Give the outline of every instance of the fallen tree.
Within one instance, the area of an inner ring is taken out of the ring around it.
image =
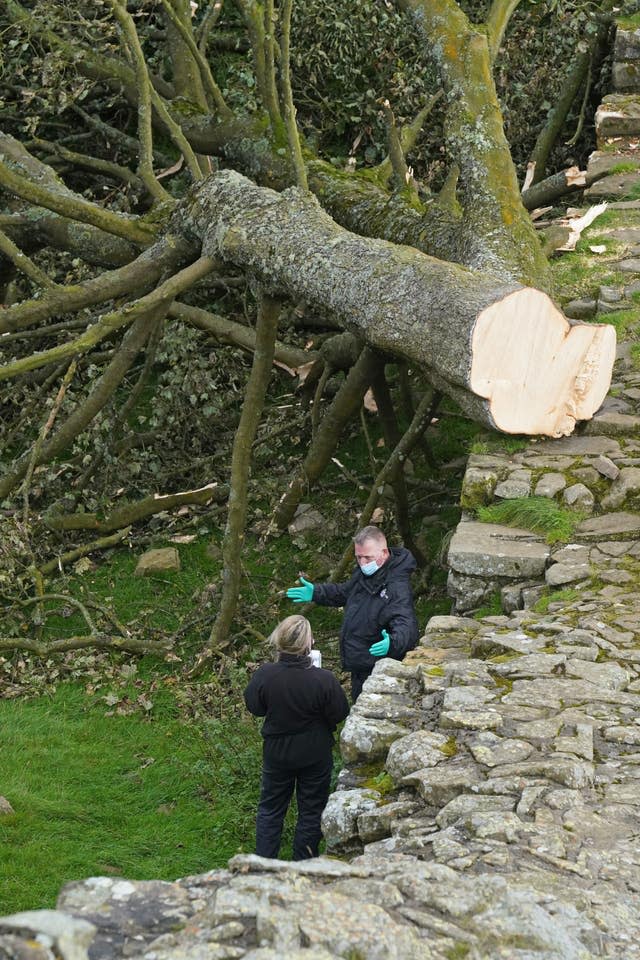
[[[216,404],[216,358],[231,345],[241,356],[256,349],[257,290],[283,304],[272,364],[309,383],[295,401],[308,410],[309,442],[272,503],[273,525],[284,528],[304,493],[318,481],[372,385],[383,408],[385,440],[390,449],[406,449],[385,381],[385,366],[397,369],[407,423],[429,406],[429,392],[441,391],[477,422],[504,432],[564,436],[596,410],[608,388],[615,349],[613,327],[569,323],[550,297],[550,269],[526,208],[576,184],[563,172],[521,195],[492,74],[519,0],[493,0],[478,23],[452,0],[402,0],[374,11],[390,47],[398,30],[417,58],[428,60],[412,115],[399,119],[408,82],[393,90],[395,73],[405,70],[399,55],[376,93],[387,128],[387,151],[366,169],[356,155],[366,124],[338,157],[316,149],[313,118],[303,117],[296,95],[291,5],[237,0],[229,16],[235,31],[243,23],[252,62],[230,52],[216,60],[213,23],[227,14],[194,9],[188,0],[166,0],[134,10],[121,0],[86,9],[75,0],[54,5],[7,0],[0,9],[0,24],[17,54],[2,92],[8,107],[6,132],[0,136],[0,370],[4,458],[0,480],[0,498],[9,510],[21,495],[23,520],[38,529],[22,562],[32,570],[52,556],[84,557],[89,543],[67,542],[72,530],[106,532],[157,511],[154,490],[228,489],[230,469],[213,444],[191,464],[190,431],[200,421],[203,434],[232,435],[238,423]],[[142,481],[126,467],[147,443],[180,449],[171,484],[151,469]],[[234,488],[247,494],[249,448],[258,428],[258,405],[241,419]],[[235,587],[246,511],[241,504],[225,546],[226,577]],[[400,456],[387,472],[395,490],[398,527],[411,540]],[[182,376],[191,412],[179,425],[161,403],[163,389],[171,401]],[[440,137],[423,169],[414,170],[410,159],[428,122]],[[62,377],[66,387],[54,427],[41,434],[40,424]],[[230,617],[226,614],[215,641],[222,648]],[[104,484],[99,505],[91,495],[90,481]],[[113,506],[123,493],[134,514]],[[25,119],[23,96],[38,112]],[[90,96],[91,113],[78,105]],[[52,536],[67,538],[52,549]]]
[[[221,258],[252,273],[270,291],[301,300],[330,313],[359,334],[370,347],[417,364],[442,391],[454,397],[463,409],[480,422],[505,432],[561,436],[572,432],[577,420],[589,419],[602,402],[609,384],[615,355],[615,331],[610,325],[570,324],[545,293],[429,257],[417,251],[378,240],[362,238],[338,227],[311,196],[295,189],[280,193],[257,187],[236,172],[223,172],[205,181],[189,211],[194,228],[201,236],[204,255]]]

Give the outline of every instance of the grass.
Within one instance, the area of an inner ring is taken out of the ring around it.
[[[479,508],[477,514],[478,518],[481,522],[501,524],[527,529],[544,535],[550,544],[569,541],[578,523],[587,515],[581,511],[564,509],[552,500],[542,497],[527,497],[503,501]]]
[[[533,612],[540,614],[546,614],[551,603],[567,601],[565,602],[569,603],[580,598],[580,592],[573,588],[565,588],[565,589],[553,591],[551,590],[542,596],[533,606]]]
[[[486,603],[474,611],[473,616],[476,619],[481,619],[485,617],[501,615],[504,612],[502,606],[500,591],[496,591],[488,598]]]
[[[15,813],[0,817],[0,914],[21,910],[53,907],[61,885],[93,874],[170,880],[224,865],[239,849],[253,849],[253,821],[259,786],[260,738],[254,722],[239,723],[231,736],[218,727],[213,741],[196,726],[179,722],[170,693],[156,696],[158,718],[105,716],[105,705],[88,696],[78,683],[62,684],[53,696],[18,702],[0,700],[1,751],[0,756],[0,784]],[[242,769],[242,778],[229,771]]]
[[[225,865],[236,852],[254,850],[254,819],[259,790],[261,751],[259,725],[244,712],[239,693],[247,678],[247,663],[265,659],[264,637],[284,615],[293,612],[283,593],[302,569],[313,579],[324,580],[356,528],[358,513],[368,493],[369,455],[363,436],[355,434],[337,455],[345,471],[333,464],[310,502],[329,520],[323,530],[311,536],[271,538],[264,544],[255,530],[270,514],[279,480],[269,475],[252,479],[251,516],[243,553],[240,607],[232,640],[233,662],[224,667],[223,683],[213,673],[196,686],[184,683],[181,671],[206,640],[219,602],[221,583],[221,531],[216,514],[198,515],[157,527],[152,542],[135,543],[95,557],[94,567],[67,571],[47,584],[51,592],[66,593],[83,602],[100,602],[134,631],[151,638],[180,631],[173,652],[183,661],[166,663],[150,656],[81,651],[43,663],[27,656],[21,672],[19,653],[10,658],[6,671],[24,691],[22,699],[0,699],[0,790],[16,813],[0,817],[0,913],[52,907],[64,883],[94,875],[167,880]],[[441,478],[417,451],[413,459],[414,527],[429,558],[436,556],[446,529],[459,520],[456,489],[461,471],[452,474],[445,504],[436,498]],[[430,432],[429,443],[439,464],[459,459],[478,428],[443,405],[442,428]],[[167,546],[173,533],[195,535],[192,542],[177,542],[181,571],[136,578],[133,574],[138,557],[148,547]],[[337,638],[342,617],[341,610],[314,607],[309,614],[326,667],[340,671]],[[451,604],[445,594],[446,571],[433,564],[415,607],[422,626],[434,612],[448,613]],[[86,625],[72,606],[52,600],[44,630],[45,638],[86,633]],[[286,819],[281,857],[290,858],[295,808]],[[370,424],[372,446],[379,463],[385,458],[375,423]],[[202,595],[210,584],[216,585],[208,600]],[[422,490],[417,484],[424,474],[428,482]],[[432,516],[420,530],[421,516]]]
[[[518,436],[510,436],[502,434],[487,434],[486,436],[480,437],[472,442],[470,446],[470,453],[477,454],[510,454],[520,452],[528,447],[531,438]]]

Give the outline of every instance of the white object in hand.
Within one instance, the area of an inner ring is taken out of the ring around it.
[[[309,654],[313,666],[317,667],[321,667],[322,659],[320,651],[312,649]]]

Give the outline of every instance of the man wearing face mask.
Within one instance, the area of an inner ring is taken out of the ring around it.
[[[417,564],[411,552],[403,547],[388,547],[384,533],[376,526],[365,526],[354,538],[355,557],[357,565],[349,581],[338,584],[313,584],[300,575],[301,586],[288,589],[287,596],[295,602],[300,603],[312,601],[320,605],[345,608],[340,638],[342,665],[351,675],[351,690],[353,703],[358,698],[365,680],[371,673],[376,662],[384,656],[400,660],[416,645],[419,631],[415,613],[410,577]]]

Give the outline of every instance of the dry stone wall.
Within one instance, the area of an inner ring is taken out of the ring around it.
[[[517,454],[474,455],[469,461],[463,492],[464,517],[450,545],[451,589],[457,615],[478,606],[490,591],[501,590],[504,614],[479,620],[462,615],[431,618],[418,648],[403,662],[380,661],[344,726],[340,744],[345,764],[323,817],[328,855],[298,864],[242,855],[231,859],[226,869],[169,882],[92,878],[64,887],[56,908],[0,918],[0,958],[20,960],[114,960],[121,957],[162,960],[585,960],[599,958],[640,959],[640,388],[632,345],[622,345],[608,402],[578,437],[530,444]],[[531,531],[477,524],[472,515],[477,504],[534,494],[586,512],[572,543],[554,549]],[[625,205],[625,227],[613,228],[628,254],[620,260],[621,287],[603,286],[594,300],[572,309],[603,313],[627,305],[640,283],[640,214]],[[599,114],[601,147],[619,141],[621,152],[633,157],[632,108],[614,125],[623,101],[608,99]],[[613,71],[627,104],[630,79],[640,58],[633,29],[618,42],[619,62]]]

